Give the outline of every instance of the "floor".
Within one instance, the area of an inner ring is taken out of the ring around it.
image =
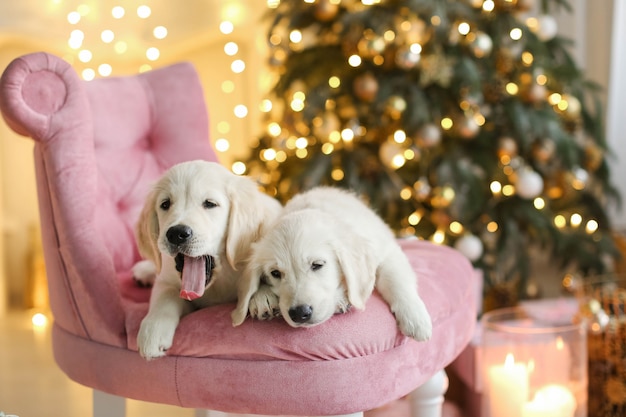
[[[92,415],[92,394],[90,389],[73,382],[60,371],[54,362],[52,355],[49,325],[35,326],[32,321],[33,311],[13,311],[0,318],[0,416],[11,417],[45,416],[50,417],[83,417]],[[133,400],[126,400],[126,417],[150,416],[155,417],[194,417],[194,410]],[[407,402],[400,400],[379,409],[366,412],[364,417],[408,417],[409,411]],[[461,414],[447,403],[444,407],[444,416],[457,417]]]
[[[31,323],[32,312],[9,312],[6,317],[0,317],[0,412],[21,417],[39,416],[54,417],[84,417],[92,415],[92,394],[90,389],[73,382],[59,370],[53,360],[50,337],[49,326],[36,327]],[[127,400],[127,417],[149,416],[154,417],[194,417],[194,410],[171,406]]]

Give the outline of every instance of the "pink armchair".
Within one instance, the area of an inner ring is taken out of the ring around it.
[[[226,412],[277,415],[347,415],[375,408],[413,392],[414,415],[440,416],[446,380],[442,371],[461,351],[471,338],[475,321],[473,269],[457,251],[421,241],[401,242],[420,278],[420,292],[433,318],[433,339],[420,344],[400,334],[387,305],[375,294],[364,311],[337,316],[320,326],[309,329],[292,329],[279,319],[268,322],[249,320],[234,329],[229,318],[234,305],[223,305],[200,310],[183,317],[167,357],[148,362],[137,354],[136,334],[141,320],[147,311],[150,290],[136,286],[129,271],[139,257],[132,231],[148,188],[165,169],[178,162],[198,158],[217,160],[208,139],[207,113],[199,80],[191,64],[182,63],[139,75],[83,82],[65,61],[42,52],[15,59],[0,78],[0,110],[11,129],[34,140],[38,195],[53,324],[53,346],[56,363],[72,380],[94,389],[94,408],[105,407],[109,414],[124,415],[124,398]]]

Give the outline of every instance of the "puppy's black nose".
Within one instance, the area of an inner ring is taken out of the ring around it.
[[[296,323],[303,323],[307,322],[311,318],[313,311],[312,306],[308,305],[299,305],[289,309],[289,315],[292,320]]]
[[[178,245],[182,244],[189,240],[193,234],[193,232],[191,228],[185,225],[177,225],[173,226],[167,230],[166,235],[167,239],[171,244]]]

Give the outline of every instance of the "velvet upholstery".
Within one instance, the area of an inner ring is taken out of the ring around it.
[[[183,317],[167,357],[147,362],[138,355],[136,337],[140,322],[147,312],[150,290],[137,287],[132,281],[130,268],[139,258],[132,231],[148,189],[164,170],[178,162],[194,159],[217,160],[208,140],[208,119],[201,86],[193,66],[182,63],[134,76],[82,81],[68,64],[53,55],[38,53],[15,59],[0,78],[0,109],[8,125],[20,134],[34,138],[38,194],[51,307],[54,318],[53,347],[56,362],[70,378],[86,386],[128,398],[198,408],[253,414],[338,415],[375,408],[409,393],[447,365],[460,353],[472,336],[475,320],[473,268],[456,250],[417,240],[400,241],[420,279],[420,292],[433,318],[433,338],[420,344],[400,334],[388,307],[375,292],[363,311],[351,311],[310,329],[292,329],[280,318],[267,322],[247,320],[238,328],[230,326],[231,303],[199,310]]]

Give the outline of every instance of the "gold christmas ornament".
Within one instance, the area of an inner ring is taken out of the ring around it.
[[[507,10],[514,10],[517,6],[518,0],[494,0],[494,2],[496,10],[502,10],[506,11]]]
[[[441,209],[449,207],[455,197],[455,192],[453,188],[447,185],[443,186],[436,187],[432,190],[431,197],[431,205],[435,208]]]
[[[482,242],[479,237],[472,234],[468,233],[459,238],[455,243],[454,247],[466,257],[469,261],[474,262],[478,260],[482,256],[484,248]]]
[[[568,120],[577,120],[580,116],[582,107],[580,101],[574,96],[567,94],[562,94],[560,102],[556,105],[561,114]]]
[[[493,46],[493,42],[491,38],[488,34],[479,31],[475,33],[475,37],[470,46],[474,54],[478,58],[482,58],[489,55],[491,53]]]
[[[420,179],[413,184],[416,199],[421,202],[425,201],[429,196],[431,192],[431,187],[427,178],[425,177],[420,177]]]
[[[583,190],[587,185],[589,181],[590,176],[588,172],[584,169],[580,167],[576,167],[572,169],[572,178],[571,183],[573,188],[577,190]]]
[[[585,165],[588,171],[594,172],[598,170],[603,163],[604,159],[604,153],[602,149],[593,142],[589,141],[584,149],[585,153]]]
[[[535,103],[539,103],[545,101],[548,93],[546,86],[533,83],[527,88],[526,93],[524,97],[530,102]]]
[[[372,32],[371,34],[367,35],[360,39],[357,45],[357,49],[359,54],[362,58],[372,58],[383,53],[387,45],[385,40],[381,37],[376,35]]]
[[[458,134],[464,139],[472,139],[476,137],[480,130],[480,126],[474,118],[474,117],[463,116],[462,118],[454,123],[457,129]]]
[[[320,116],[316,117],[313,121],[313,128],[315,136],[324,139],[328,138],[332,132],[339,132],[341,124],[340,120],[336,113],[330,111],[326,111]]]
[[[433,123],[427,123],[420,128],[417,133],[416,140],[417,144],[422,147],[427,148],[431,148],[436,146],[440,144],[442,136],[441,128],[437,125]]]
[[[526,12],[534,8],[535,4],[535,0],[517,0],[516,9],[519,12]]]
[[[525,169],[517,174],[516,191],[518,196],[524,199],[533,199],[540,195],[544,187],[543,179],[541,175],[531,169]]]
[[[329,0],[317,0],[314,6],[314,14],[315,18],[321,21],[325,22],[333,20],[337,15],[339,11],[339,5]]]
[[[416,67],[419,62],[421,58],[421,53],[416,52],[408,45],[404,45],[397,49],[395,56],[395,62],[398,67],[405,70],[410,70]]]
[[[498,156],[501,160],[504,157],[512,158],[517,155],[518,149],[517,142],[512,137],[504,136],[498,139]]]
[[[552,40],[556,36],[558,32],[558,25],[555,18],[551,15],[542,15],[537,18],[537,26],[535,30],[535,33],[539,40],[544,42]]]
[[[390,141],[388,140],[381,144],[379,151],[379,156],[382,163],[386,166],[393,169],[397,169],[404,165],[406,161],[403,155],[403,148],[398,144],[394,141]]]
[[[372,102],[376,97],[379,88],[379,84],[375,76],[372,73],[368,72],[363,74],[356,77],[353,84],[354,94],[360,99],[367,102]]]
[[[402,116],[403,112],[406,110],[407,104],[404,98],[400,96],[394,95],[389,98],[386,104],[386,110],[389,115],[395,120],[399,120]]]
[[[533,144],[532,151],[533,158],[537,161],[542,163],[546,163],[553,159],[556,149],[556,145],[553,140],[545,138],[547,139],[541,139],[537,141]]]
[[[399,34],[407,44],[417,43],[423,45],[429,41],[431,37],[431,31],[430,26],[426,24],[426,22],[418,17],[414,13],[405,20],[399,23],[400,30]]]

